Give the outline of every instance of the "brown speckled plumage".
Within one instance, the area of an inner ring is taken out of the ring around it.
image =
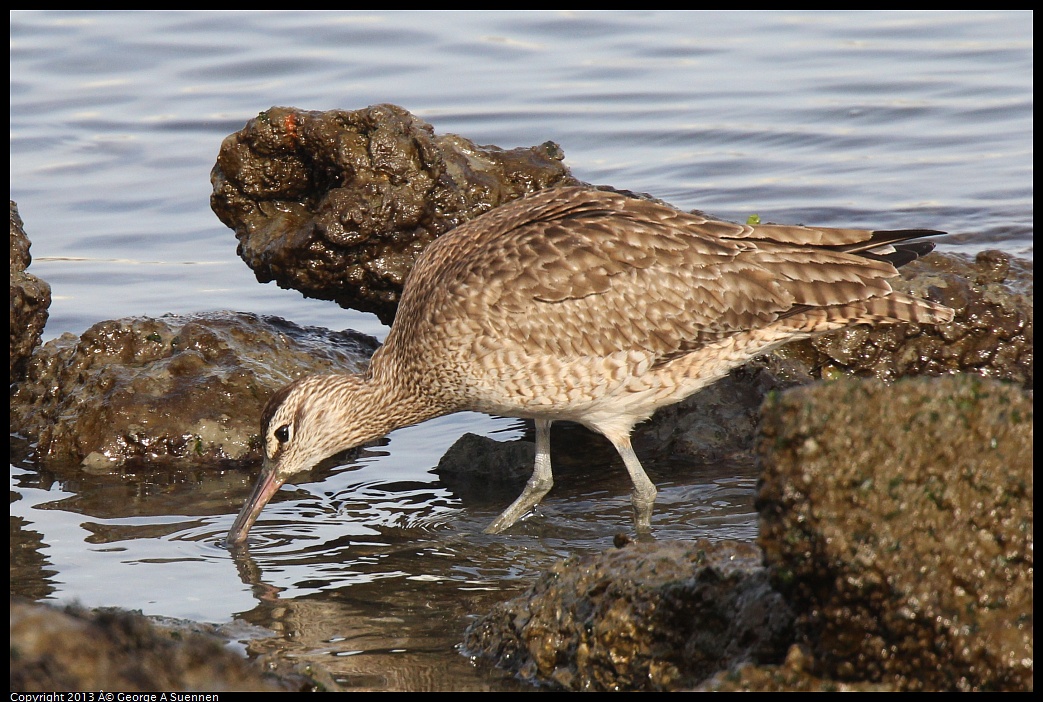
[[[855,324],[899,321],[936,324],[952,321],[949,308],[892,291],[887,279],[897,276],[896,267],[931,250],[932,244],[907,240],[942,233],[928,230],[885,232],[723,222],[615,193],[575,187],[546,190],[500,207],[444,235],[426,248],[406,283],[394,324],[365,376],[312,376],[279,391],[265,410],[263,426],[267,458],[259,484],[230,531],[229,542],[241,543],[263,506],[286,479],[335,453],[379,437],[396,428],[465,409],[537,420],[537,465],[523,495],[490,526],[489,531],[503,531],[535,506],[550,487],[549,426],[556,419],[576,420],[605,435],[616,446],[635,484],[633,496],[637,528],[647,530],[655,491],[629,445],[630,430],[658,407],[682,400],[757,355],[791,340]]]

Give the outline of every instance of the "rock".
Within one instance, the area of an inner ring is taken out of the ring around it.
[[[836,680],[884,683],[898,690],[1028,690],[1032,688],[1033,548],[1032,400],[1020,387],[967,375],[950,378],[905,380],[890,387],[877,382],[847,380],[788,391],[766,403],[760,448],[764,470],[756,503],[761,516],[759,541],[774,582],[797,613],[798,640],[807,646],[819,675]]]
[[[597,555],[568,558],[540,576],[526,593],[494,608],[471,625],[464,636],[465,653],[493,659],[526,680],[569,690],[672,690],[690,686],[714,672],[742,661],[780,660],[792,638],[792,615],[780,596],[770,590],[759,550],[748,543],[699,541],[693,542],[635,543]]]
[[[301,675],[280,678],[262,673],[258,667],[225,648],[222,640],[216,637],[157,626],[139,614],[116,610],[87,611],[77,607],[62,609],[12,599],[10,607],[10,668],[11,690],[23,693],[100,690],[125,692],[224,691],[312,691],[315,685]]]
[[[491,146],[480,146],[453,134],[435,136],[432,126],[395,105],[378,105],[359,110],[316,112],[274,106],[225,139],[212,172],[212,210],[239,238],[239,254],[262,282],[276,281],[281,287],[296,289],[310,297],[335,301],[342,306],[376,313],[383,323],[391,325],[403,283],[422,249],[439,235],[503,203],[546,187],[578,183],[564,166],[562,150],[550,141],[535,147],[506,150]]]
[[[158,319],[136,318],[99,322],[78,338],[68,333],[47,343],[33,355],[25,381],[18,385],[11,397],[11,430],[37,443],[34,458],[41,463],[73,461],[89,472],[104,473],[135,467],[159,468],[201,466],[216,468],[260,462],[261,452],[257,436],[261,412],[269,395],[288,382],[307,373],[359,371],[376,348],[376,340],[361,334],[300,327],[279,318],[228,312],[181,317],[170,315]]]
[[[860,681],[842,682],[816,675],[814,671],[815,662],[801,646],[792,645],[782,665],[766,666],[749,663],[740,664],[731,670],[719,672],[710,679],[696,687],[694,691],[713,692],[856,692],[889,692],[895,689],[885,684]]]
[[[1033,352],[1032,267],[1030,262],[1020,260],[998,251],[983,251],[972,261],[965,256],[933,254],[902,267],[903,276],[895,285],[896,289],[945,304],[958,311],[953,323],[936,327],[913,325],[888,325],[867,330],[859,326],[811,341],[815,349],[846,371],[861,374],[868,372],[883,380],[910,375],[936,375],[955,372],[976,374],[1031,385]]]
[[[50,285],[25,271],[31,263],[30,242],[23,229],[23,224],[14,201],[10,202],[10,383],[18,382],[24,377],[29,358],[33,350],[40,342],[42,332],[46,324],[51,297]]]

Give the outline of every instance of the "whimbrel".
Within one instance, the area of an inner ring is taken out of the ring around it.
[[[549,189],[499,207],[447,233],[426,247],[406,281],[393,327],[364,374],[308,376],[281,389],[269,401],[261,418],[265,457],[260,478],[228,534],[230,544],[242,543],[263,507],[286,480],[334,454],[374,440],[395,429],[464,409],[536,420],[536,467],[521,494],[485,531],[502,532],[534,508],[553,485],[548,431],[554,420],[572,420],[604,435],[615,446],[633,482],[632,502],[637,530],[648,531],[656,491],[631,447],[630,430],[660,407],[682,400],[757,355],[796,339],[856,324],[898,322],[937,324],[952,321],[952,309],[893,291],[888,282],[900,266],[932,250],[933,244],[909,240],[943,233],[929,230],[876,231],[775,225],[742,225],[682,212],[654,202],[584,187]]]

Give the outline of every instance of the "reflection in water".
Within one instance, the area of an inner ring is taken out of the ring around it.
[[[385,463],[394,452],[381,450],[351,465],[316,471],[315,482],[285,488],[243,548],[228,551],[222,540],[251,479],[240,473],[108,476],[83,482],[73,468],[68,475],[17,471],[16,487],[36,508],[63,513],[76,523],[71,546],[80,550],[87,544],[92,564],[110,562],[114,572],[134,573],[132,582],[107,581],[105,592],[119,591],[124,606],[149,612],[159,600],[168,612],[176,599],[185,617],[206,620],[226,606],[241,619],[273,633],[271,638],[253,638],[246,643],[250,653],[276,653],[322,664],[344,686],[363,689],[502,689],[516,684],[498,671],[472,664],[455,649],[471,616],[526,588],[533,574],[572,554],[608,549],[616,532],[632,532],[629,480],[621,465],[563,461],[559,481],[538,513],[499,537],[481,533],[486,524],[514,495],[509,483],[492,503],[464,505],[432,475],[400,479]],[[740,467],[663,466],[652,463],[648,468],[662,489],[653,523],[660,538],[753,538],[752,475],[742,476]],[[57,588],[90,591],[88,583],[78,582],[59,538],[43,551],[60,560]],[[76,483],[79,493],[55,491],[62,484]],[[22,582],[44,582],[42,571]],[[234,581],[223,565],[234,564]],[[51,489],[42,488],[44,474]]]
[[[621,466],[594,465],[583,471],[566,471],[544,509],[506,535],[488,536],[481,531],[498,506],[492,505],[472,510],[447,502],[426,515],[395,525],[370,524],[364,534],[346,534],[338,527],[359,522],[359,515],[334,514],[304,505],[327,497],[306,496],[290,504],[311,515],[312,525],[287,529],[280,518],[264,524],[245,546],[230,552],[242,582],[250,587],[257,604],[241,618],[279,633],[275,639],[251,642],[247,649],[255,653],[277,653],[322,664],[346,687],[389,689],[442,689],[450,680],[453,689],[487,689],[491,675],[497,689],[515,683],[487,667],[476,668],[461,656],[451,657],[471,616],[526,589],[533,574],[572,554],[608,549],[615,533],[632,531],[628,479]],[[654,524],[659,538],[692,538],[709,534],[744,539],[752,539],[756,525],[751,503],[755,479],[730,473],[708,478],[701,469],[703,481],[683,485],[664,480]],[[383,494],[375,484],[365,484],[365,492],[389,507],[399,501],[416,502],[421,488],[393,482]],[[617,480],[602,481],[606,472],[622,472]],[[680,469],[653,466],[653,470],[681,473]]]

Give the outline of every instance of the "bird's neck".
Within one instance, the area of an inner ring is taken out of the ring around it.
[[[377,352],[365,374],[341,376],[344,383],[351,385],[350,398],[351,411],[366,417],[374,432],[373,438],[378,438],[396,429],[415,424],[449,413],[450,409],[433,400],[419,385],[403,374],[384,366]]]

